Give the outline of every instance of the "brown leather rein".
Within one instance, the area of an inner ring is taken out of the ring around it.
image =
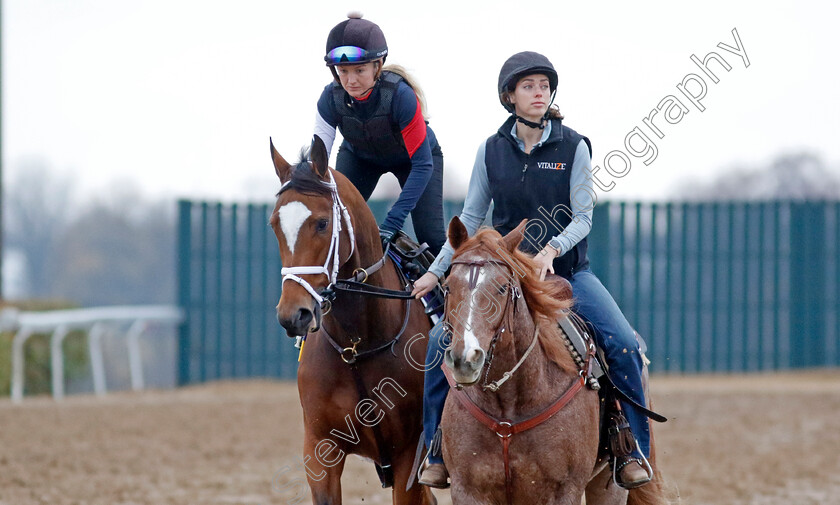
[[[595,348],[591,346],[584,361],[584,367],[579,373],[579,378],[573,382],[567,390],[553,403],[538,414],[524,420],[516,422],[508,419],[499,419],[489,414],[479,406],[462,390],[462,386],[455,381],[451,371],[445,363],[440,364],[442,369],[451,388],[451,392],[463,407],[478,421],[495,433],[501,439],[504,465],[506,498],[509,505],[513,505],[513,485],[509,454],[511,439],[514,434],[521,433],[537,426],[548,420],[567,405],[585,385],[587,375],[595,356]],[[452,261],[452,265],[458,264],[471,266],[469,281],[471,289],[475,288],[477,276],[477,269],[486,264],[494,264],[504,266],[511,270],[510,266],[503,262],[494,260],[484,261]],[[509,296],[505,306],[502,325],[494,337],[494,340],[503,333],[505,325],[511,335],[512,314],[515,310],[516,304],[515,299],[513,304],[508,303],[514,296]],[[538,338],[538,328],[534,335],[534,340]],[[506,373],[507,378],[518,366],[511,371]],[[444,317],[448,317],[448,311],[444,311]],[[509,280],[510,289],[515,288]],[[507,309],[512,305],[511,311]]]

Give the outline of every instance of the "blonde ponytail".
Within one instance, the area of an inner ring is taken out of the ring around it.
[[[413,90],[417,96],[420,104],[421,110],[424,120],[428,120],[427,111],[427,107],[424,94],[416,79],[402,66],[393,64],[383,66],[382,71],[390,71],[402,77],[405,81]]]

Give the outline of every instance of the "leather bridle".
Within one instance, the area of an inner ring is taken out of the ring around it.
[[[518,300],[522,297],[521,288],[512,280],[513,270],[507,263],[497,260],[484,260],[476,261],[456,260],[451,262],[451,266],[462,265],[470,267],[468,279],[470,290],[475,290],[478,277],[481,270],[485,265],[495,265],[505,267],[512,275],[504,285],[507,292],[501,314],[502,323],[496,329],[489,345],[484,366],[484,377],[482,389],[495,392],[515,373],[530,354],[538,341],[539,333],[539,327],[535,324],[535,331],[530,345],[517,363],[498,380],[488,383],[491,368],[496,344],[506,333],[513,338],[512,328],[518,308]],[[452,332],[452,327],[449,321],[449,312],[447,308],[448,291],[447,290],[444,309],[444,326],[446,331]]]
[[[311,284],[298,275],[313,275],[322,274],[326,276],[330,284],[335,283],[340,264],[339,256],[340,234],[342,230],[341,219],[343,218],[346,225],[350,241],[350,252],[348,259],[352,256],[355,249],[355,235],[349,214],[338,193],[337,185],[331,171],[327,170],[331,181],[321,181],[321,183],[328,187],[331,193],[332,205],[332,234],[329,248],[324,265],[320,266],[307,266],[285,267],[281,269],[283,283],[288,280],[296,282],[306,289],[311,296],[319,305],[324,306],[325,298],[313,288]],[[281,188],[281,193],[283,188],[291,181],[286,181]]]

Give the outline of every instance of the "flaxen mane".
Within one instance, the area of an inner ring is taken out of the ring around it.
[[[496,252],[505,247],[500,243],[501,235],[491,228],[482,228],[459,247],[453,259],[473,250],[482,249],[490,258],[509,264],[518,279],[530,313],[534,321],[540,325],[540,343],[547,357],[565,371],[573,373],[578,369],[565,346],[563,336],[556,322],[562,311],[570,309],[574,301],[566,296],[565,286],[557,282],[538,280],[536,262],[525,253],[517,249],[512,256],[503,257]]]

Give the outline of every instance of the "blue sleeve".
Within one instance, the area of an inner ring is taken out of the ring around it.
[[[395,232],[401,229],[408,214],[412,211],[427,185],[433,171],[431,148],[425,125],[419,110],[417,97],[413,90],[405,83],[401,81],[394,98],[392,117],[397,121],[407,143],[418,142],[420,146],[411,154],[410,145],[406,146],[409,151],[411,162],[411,169],[408,177],[397,200],[391,208],[381,226],[384,229]]]

